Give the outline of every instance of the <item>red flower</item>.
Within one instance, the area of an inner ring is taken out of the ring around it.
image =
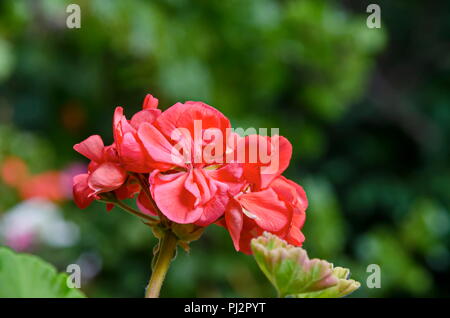
[[[94,134],[82,142],[74,146],[74,150],[91,160],[88,169],[88,173],[84,174],[80,174],[74,177],[73,192],[75,202],[79,208],[85,208],[94,200],[99,198],[98,194],[119,189],[124,183],[127,178],[126,170],[121,166],[114,145],[105,147],[100,136]]]
[[[238,165],[225,165],[226,143],[227,130],[231,127],[229,121],[222,113],[208,105],[198,102],[188,102],[184,104],[178,103],[166,110],[157,118],[153,124],[144,123],[139,127],[138,135],[153,162],[151,163],[155,169],[151,174],[149,179],[152,196],[162,213],[172,221],[183,224],[194,223],[201,226],[205,226],[215,221],[222,215],[229,200],[228,192],[234,183],[238,182],[242,175],[242,167]]]
[[[75,176],[73,189],[75,201],[80,208],[86,207],[102,193],[113,191],[119,200],[133,196],[140,191],[136,205],[146,214],[163,215],[174,223],[204,226],[214,223],[227,227],[236,249],[245,253],[251,253],[250,240],[266,231],[276,234],[290,243],[299,246],[303,243],[304,239],[301,229],[305,220],[305,213],[308,203],[302,187],[282,176],[289,164],[292,153],[292,146],[286,138],[277,135],[270,137],[255,135],[242,137],[232,132],[229,120],[215,108],[200,102],[177,103],[162,113],[157,108],[159,100],[148,94],[143,102],[143,109],[127,120],[121,107],[116,108],[113,122],[114,144],[105,148],[100,136],[92,136],[73,148],[91,160],[87,173]],[[149,189],[140,187],[148,179]],[[130,177],[127,172],[134,172]]]
[[[254,192],[249,192],[236,196],[229,204],[225,212],[225,220],[219,223],[227,228],[233,241],[236,250],[249,254],[251,253],[250,244],[251,239],[260,235],[265,231],[275,234],[289,243],[297,246],[301,246],[304,240],[301,230],[305,220],[305,213],[308,203],[304,189],[294,182],[282,176],[279,176],[271,182],[268,188]]]

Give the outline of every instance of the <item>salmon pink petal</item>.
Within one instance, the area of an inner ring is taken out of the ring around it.
[[[250,135],[243,138],[237,138],[235,156],[240,162],[244,161],[244,176],[250,183],[254,185],[253,190],[257,190],[267,188],[271,182],[285,171],[289,164],[292,153],[292,146],[288,140],[284,137],[276,135],[271,137],[256,135]]]
[[[226,184],[228,187],[229,194],[233,196],[240,192],[246,184],[245,180],[242,178],[243,174],[243,168],[242,164],[234,163],[229,163],[218,169],[210,170],[209,171],[208,167],[204,169],[207,174],[212,178]]]
[[[187,177],[184,185],[187,191],[189,191],[195,198],[194,206],[197,207],[201,202],[201,192],[199,187],[197,183],[195,182],[194,177],[194,172],[191,170],[190,170]]]
[[[206,226],[211,224],[215,222],[218,218],[222,216],[229,200],[229,196],[227,192],[227,187],[223,186],[221,189],[220,187],[210,201],[203,205],[203,211],[200,217],[195,224],[201,226]]]
[[[152,169],[149,161],[150,161],[146,154],[146,152],[139,140],[138,141],[133,133],[126,133],[123,137],[121,144],[117,146],[120,150],[121,155],[120,157],[121,161],[126,169],[133,172],[144,173],[149,173]]]
[[[107,192],[118,189],[125,181],[127,177],[127,174],[125,170],[116,164],[109,162],[105,162],[98,167],[89,177],[88,182],[89,187],[95,191],[95,193],[100,193]]]
[[[73,194],[74,200],[77,206],[81,209],[83,209],[89,206],[94,199],[92,195],[94,191],[88,186],[88,174],[78,174],[80,175],[76,175],[73,179]]]
[[[244,164],[244,179],[248,181],[250,183],[254,185],[253,187],[253,191],[257,191],[261,189],[261,179],[260,166],[259,166],[255,164]]]
[[[161,133],[152,125],[147,123],[143,123],[139,128],[138,135],[149,156],[154,162],[159,163],[165,164],[169,168],[176,166],[184,166],[184,162],[183,157]]]
[[[301,229],[303,226],[305,219],[305,214],[303,213],[298,213],[300,214],[296,214],[290,227],[284,238],[287,242],[296,246],[300,246],[304,243],[305,237],[301,231]]]
[[[139,194],[136,202],[139,209],[141,211],[146,214],[157,216],[157,212],[153,204],[148,197],[148,195],[143,191],[142,190]]]
[[[107,146],[104,147],[103,152],[103,162],[114,162],[118,163],[120,161],[115,142],[111,145]]]
[[[243,226],[243,216],[242,209],[239,203],[237,203],[233,198],[229,203],[225,212],[225,218],[226,226],[229,232],[233,242],[235,248],[238,252],[240,249],[240,239],[241,233]]]
[[[104,144],[101,137],[98,135],[92,135],[80,143],[77,144],[73,146],[73,149],[86,157],[91,160],[97,162],[101,162],[103,158],[103,152]]]
[[[144,109],[154,109],[158,107],[158,102],[159,102],[157,98],[153,97],[151,94],[147,94],[144,100],[142,107]]]
[[[91,173],[97,169],[97,167],[102,163],[94,162],[96,161],[91,161],[88,165],[88,172]]]
[[[223,182],[240,182],[243,174],[243,168],[241,164],[235,163],[229,163],[217,169],[208,169],[208,167],[205,168],[209,175],[215,179],[219,180]]]
[[[203,211],[199,219],[194,224],[201,226],[206,226],[214,222],[223,214],[229,198],[227,185],[213,179],[206,173],[204,169],[199,169],[195,168],[189,171],[189,175],[186,179],[185,186],[186,190],[190,192],[196,199],[194,205],[196,207],[200,207]]]
[[[281,136],[273,136],[270,138],[271,148],[272,146],[274,151],[271,152],[271,160],[270,164],[265,166],[261,167],[261,188],[266,188],[274,179],[282,174],[286,170],[289,165],[292,154],[292,145],[285,137]]]
[[[280,176],[273,181],[270,186],[275,192],[287,202],[301,210],[304,211],[308,208],[308,201],[304,189],[298,184],[288,179],[283,176]]]
[[[203,205],[207,202],[216,194],[217,188],[216,184],[213,182],[209,182],[212,180],[206,175],[205,177],[204,170],[202,169],[192,169],[195,178],[195,182],[200,190],[201,202]]]
[[[146,109],[138,112],[132,117],[130,122],[131,126],[137,130],[141,124],[145,122],[150,124],[154,122],[159,115],[161,114],[161,110],[157,109]]]
[[[116,107],[114,112],[113,119],[113,129],[114,133],[116,133],[116,129],[118,129],[123,117],[124,117],[123,110],[123,108],[119,106],[117,107]],[[114,137],[116,137],[115,135]],[[121,130],[120,131],[121,133]],[[117,140],[116,141],[117,143]]]
[[[244,213],[263,229],[272,232],[277,232],[287,225],[291,216],[291,212],[287,208],[284,202],[280,200],[273,189],[269,188],[261,191],[256,192],[246,193],[238,197],[237,199],[244,209]]]
[[[252,239],[259,236],[263,234],[264,230],[255,223],[254,220],[244,216],[243,228],[242,228],[239,245],[239,251],[249,255],[252,254],[251,245],[251,243],[250,245]]]
[[[229,120],[218,110],[206,104],[199,102],[193,102],[191,101],[184,104],[180,103],[177,103],[169,108],[161,114],[155,122],[155,126],[167,137],[169,138],[174,130],[180,128],[185,128],[189,130],[192,140],[194,137],[194,129],[195,121],[200,121],[202,130],[208,129],[209,128],[223,130],[223,136],[226,136],[225,131],[226,129],[231,127]]]
[[[182,224],[194,223],[200,216],[203,210],[199,207],[195,207],[195,202],[197,198],[185,188],[186,180],[189,174],[184,172],[165,175],[160,173],[159,171],[155,171],[150,175],[150,180],[152,195],[158,207],[164,215],[172,221]]]
[[[121,107],[116,107],[114,114],[113,123],[113,130],[114,136],[116,143],[120,143],[123,135],[128,132],[135,132],[135,129],[131,126],[126,118],[123,113],[123,108]]]
[[[305,221],[306,215],[305,211],[308,205],[306,194],[302,187],[294,182],[282,176],[280,176],[273,181],[270,186],[277,194],[292,210],[292,218],[290,224],[284,229],[276,234],[283,238],[289,243],[297,246],[301,246],[305,238],[301,230]]]

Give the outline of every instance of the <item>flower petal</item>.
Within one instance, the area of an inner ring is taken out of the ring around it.
[[[95,192],[88,186],[88,174],[78,174],[80,175],[76,175],[73,179],[73,193],[74,201],[79,208],[83,209],[89,206],[94,199],[91,195]]]
[[[263,188],[267,187],[274,179],[282,174],[286,170],[289,165],[290,160],[292,155],[292,145],[285,137],[276,135],[270,138],[270,144],[272,149],[271,154],[271,159],[270,164],[261,167],[261,183],[260,187]]]
[[[135,131],[126,118],[123,113],[123,108],[121,107],[116,107],[113,118],[113,131],[114,139],[116,144],[119,145],[122,143],[123,136],[128,132],[132,133]]]
[[[239,251],[244,253],[247,254],[252,254],[251,245],[251,240],[256,237],[260,236],[264,231],[261,227],[260,227],[251,219],[245,216],[244,217],[244,221],[243,228],[241,232],[240,240],[239,245]]]
[[[130,177],[129,177],[125,183],[117,189],[114,192],[118,200],[123,200],[127,199],[132,198],[138,193],[140,192],[140,186],[134,178]]]
[[[161,114],[155,122],[155,126],[169,139],[173,131],[179,128],[185,128],[189,130],[192,140],[194,137],[195,120],[201,121],[201,126],[202,130],[210,129],[220,129],[223,133],[224,138],[226,135],[226,129],[231,127],[229,120],[218,110],[204,103],[190,101],[183,104],[181,103],[177,103],[169,108]]]
[[[168,169],[174,166],[183,166],[183,157],[178,151],[153,125],[147,123],[143,123],[139,128],[138,135],[149,156],[156,164],[161,164]]]
[[[98,166],[96,170],[92,172],[88,179],[88,183],[89,187],[95,191],[95,193],[99,193],[108,192],[119,188],[125,181],[127,177],[126,171],[116,164],[110,162],[106,162]]]
[[[247,216],[251,218],[264,230],[272,232],[277,232],[287,225],[291,216],[291,211],[288,210],[284,202],[279,199],[276,193],[273,189],[269,188],[261,191],[256,192],[246,193],[238,197],[238,201],[242,205]]]
[[[143,146],[133,133],[127,133],[123,136],[121,144],[117,145],[121,154],[120,159],[126,169],[129,171],[141,173],[147,173],[151,171],[152,167],[150,163],[150,160],[147,155],[146,151]]]
[[[254,190],[265,189],[277,177],[281,175],[285,171],[289,164],[292,153],[292,145],[285,137],[276,135],[271,137],[256,135],[250,135],[243,138],[238,138],[236,144],[236,152],[237,160],[244,160],[244,178],[254,185]]]
[[[193,223],[198,220],[202,212],[201,208],[195,206],[196,197],[185,188],[185,183],[189,174],[185,172],[181,172],[167,175],[162,174],[156,170],[150,175],[150,180],[152,195],[158,207],[164,215],[172,221],[182,224]]]
[[[293,181],[288,179],[283,176],[280,176],[273,181],[270,185],[278,195],[283,197],[286,201],[304,211],[308,208],[308,200],[305,192],[303,188],[298,184]]]
[[[243,215],[241,206],[234,200],[230,200],[230,201],[225,212],[225,218],[226,226],[229,232],[233,242],[235,248],[238,252],[240,249],[240,239],[241,233],[243,226]]]
[[[292,221],[289,227],[288,228],[287,233],[283,236],[286,241],[293,245],[298,246],[302,246],[303,242],[305,241],[305,237],[301,230],[305,221],[305,214],[306,213],[303,212],[299,213],[294,213]]]
[[[147,94],[144,100],[142,107],[144,109],[154,109],[158,107],[158,102],[159,102],[157,98],[153,97],[151,94]]]
[[[153,205],[150,201],[146,193],[142,190],[139,194],[137,199],[136,202],[139,209],[141,211],[146,214],[153,215],[157,216],[157,211],[155,210]]]
[[[157,109],[146,109],[136,113],[131,119],[130,124],[137,130],[141,124],[145,122],[150,124],[154,122],[159,115],[161,114],[161,110]]]
[[[246,183],[244,179],[242,178],[243,174],[243,165],[236,163],[231,163],[223,166],[218,169],[212,170],[208,170],[208,168],[204,169],[209,176],[214,179],[226,184],[228,187],[228,192],[233,196],[242,190]]]
[[[103,152],[104,144],[101,137],[98,135],[92,135],[83,141],[73,146],[73,149],[86,157],[91,160],[97,162],[101,162],[103,158]]]
[[[196,182],[200,190],[201,196],[201,205],[203,208],[202,214],[196,223],[198,226],[206,226],[214,222],[223,215],[230,198],[228,191],[228,186],[224,183],[215,180],[208,176],[204,169],[194,169]]]

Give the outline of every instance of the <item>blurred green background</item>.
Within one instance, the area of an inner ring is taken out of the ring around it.
[[[82,264],[83,290],[89,297],[142,297],[149,276],[152,247],[155,243],[151,233],[141,222],[116,209],[108,213],[99,202],[84,211],[77,209],[70,199],[70,175],[82,168],[83,158],[72,150],[72,145],[92,134],[101,134],[108,144],[112,141],[111,123],[114,107],[124,106],[128,115],[138,110],[146,93],[156,95],[163,110],[178,101],[201,100],[217,108],[229,117],[234,127],[277,127],[294,145],[293,159],[286,175],[304,186],[310,201],[304,230],[309,254],[349,268],[363,286],[351,297],[450,297],[450,169],[449,160],[450,94],[450,4],[418,1],[380,1],[382,29],[369,29],[366,25],[368,1],[280,0],[168,1],[116,1],[96,0],[48,1],[2,0],[0,4],[0,167],[0,234],[1,243],[41,256],[62,271],[71,263]],[[234,251],[230,238],[222,228],[211,226],[201,240],[192,244],[190,256],[180,250],[161,293],[163,297],[273,297],[275,293],[251,257]],[[11,157],[19,158],[34,177],[54,171],[61,177],[62,186],[50,206],[40,201],[28,205],[23,201],[48,186],[48,178],[35,178],[32,189],[24,190],[11,184],[23,169],[11,163]],[[66,5],[77,2],[81,8],[81,29],[67,29],[66,24]],[[366,266],[374,263],[381,267],[381,289],[368,289]]]

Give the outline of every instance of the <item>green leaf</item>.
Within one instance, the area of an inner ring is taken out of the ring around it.
[[[75,288],[69,288],[66,282],[68,277],[65,273],[58,274],[54,266],[33,255],[16,253],[5,247],[0,247],[0,298],[82,298],[86,296],[79,290]]]
[[[349,270],[341,267],[335,267],[330,263],[324,260],[316,259],[309,259],[307,253],[304,249],[290,245],[276,236],[266,232],[261,236],[252,240],[252,248],[255,259],[262,271],[277,290],[280,297],[317,298],[331,298],[342,297],[350,293],[359,288],[360,284],[356,281],[347,279],[349,275]]]

